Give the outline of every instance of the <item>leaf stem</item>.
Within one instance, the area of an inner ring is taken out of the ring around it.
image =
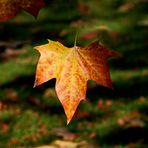
[[[78,33],[78,29],[75,36],[74,48],[75,47],[77,43]]]
[[[78,27],[76,32],[74,44],[74,46],[75,48],[76,44],[78,36],[79,27]]]

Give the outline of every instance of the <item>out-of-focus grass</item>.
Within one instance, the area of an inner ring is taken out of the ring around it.
[[[35,48],[33,51],[33,48],[30,46],[26,46],[21,49],[22,50],[26,50],[26,53],[20,55],[15,58],[13,58],[7,61],[0,64],[1,74],[0,81],[0,85],[2,85],[8,82],[12,81],[21,75],[22,76],[27,76],[31,74],[35,71],[35,64],[37,60],[37,52],[35,52]]]

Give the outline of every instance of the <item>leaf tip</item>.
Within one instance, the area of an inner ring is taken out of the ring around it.
[[[36,81],[36,79],[33,86],[34,89],[37,85]]]
[[[69,124],[72,119],[72,118],[74,114],[73,112],[73,114],[71,113],[67,114],[66,113],[67,119],[67,126]]]
[[[33,87],[34,88],[42,84],[36,77]]]
[[[35,46],[34,48],[35,50],[39,50],[39,46]]]
[[[34,82],[33,88],[37,87],[36,86],[36,84]]]
[[[67,126],[69,124],[72,119],[76,109],[75,110],[71,110],[71,108],[69,111],[64,109],[65,111],[65,112],[67,119]]]
[[[49,42],[51,42],[51,40],[49,39],[46,40]]]
[[[69,124],[71,120],[72,119],[68,120],[70,119],[67,119],[67,126]]]

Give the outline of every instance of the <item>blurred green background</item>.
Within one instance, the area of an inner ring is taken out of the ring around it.
[[[37,20],[26,12],[22,12],[13,19],[6,22],[0,23],[0,148],[19,147],[27,147],[48,146],[48,148],[148,148],[148,54],[147,50],[148,44],[148,15],[147,10],[148,0],[51,0],[46,2],[47,6],[40,11]],[[36,66],[39,56],[38,52],[33,49],[34,46],[46,43],[48,39],[61,41],[66,46],[73,47],[75,35],[78,30],[77,45],[82,46],[88,45],[94,41],[99,40],[107,47],[123,54],[120,58],[109,61],[114,90],[111,90],[98,85],[91,81],[88,83],[87,100],[80,103],[74,118],[68,126],[66,124],[66,117],[62,107],[56,95],[54,87],[56,80],[52,80],[36,88],[33,88]]]

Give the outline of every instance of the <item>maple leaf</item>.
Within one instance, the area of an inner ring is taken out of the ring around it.
[[[22,10],[24,10],[30,13],[35,16],[37,16],[38,12],[41,8],[45,6],[44,1],[42,0],[37,0],[39,1],[33,0],[0,0],[0,21],[5,21],[10,19],[14,17],[18,13]]]
[[[107,87],[112,88],[112,84],[109,73],[109,68],[107,64],[107,60],[108,58],[117,56],[118,54],[117,52],[109,50],[102,46],[99,42],[95,42],[85,47],[81,47],[75,46],[71,48],[66,47],[64,46],[60,43],[56,41],[47,40],[50,42],[47,44],[35,47],[40,53],[40,58],[37,65],[35,84],[33,85],[35,86],[39,85],[53,78],[56,78],[56,90],[58,97],[60,101],[63,106],[65,113],[67,117],[67,124],[70,122],[75,112],[77,107],[81,100],[85,100],[87,85],[87,81],[89,80],[93,80],[99,84],[104,86]]]

